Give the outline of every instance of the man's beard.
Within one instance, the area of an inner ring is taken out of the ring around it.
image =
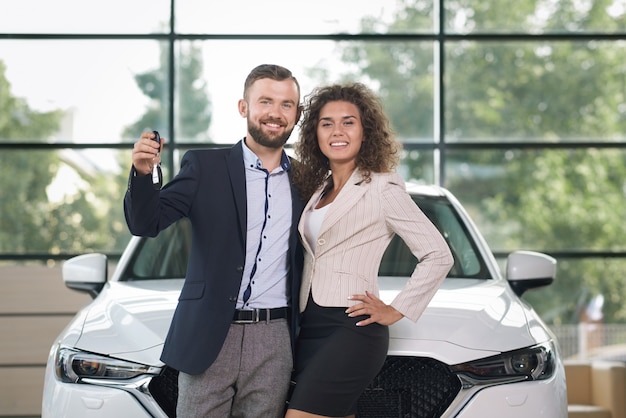
[[[287,131],[283,134],[279,136],[270,136],[264,133],[259,125],[255,125],[252,121],[248,119],[248,132],[257,143],[268,148],[278,149],[284,146],[289,138],[293,130],[293,128]]]

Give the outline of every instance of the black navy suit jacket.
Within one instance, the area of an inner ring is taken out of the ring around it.
[[[200,374],[214,362],[224,342],[234,314],[245,262],[247,223],[246,183],[241,141],[231,148],[188,151],[182,159],[180,172],[160,191],[153,190],[150,175],[136,176],[132,169],[124,202],[125,216],[130,231],[133,235],[153,237],[179,219],[188,216],[192,225],[192,246],[185,280],[161,356],[163,362],[176,369],[189,374]],[[304,204],[292,182],[292,224],[289,242],[289,267],[288,294],[290,298],[292,342],[295,338],[303,254],[298,235],[297,227]]]

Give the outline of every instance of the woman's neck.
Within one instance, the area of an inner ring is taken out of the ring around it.
[[[352,166],[344,166],[331,168],[332,186],[330,184],[323,193],[316,207],[317,208],[323,207],[333,202],[350,178],[356,168],[353,164]]]
[[[350,164],[341,164],[335,165],[331,164],[330,169],[331,169],[331,173],[333,188],[338,191],[344,186],[352,175],[356,168],[356,164],[352,163]]]

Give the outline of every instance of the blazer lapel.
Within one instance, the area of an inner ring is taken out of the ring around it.
[[[362,176],[358,170],[355,170],[348,181],[333,202],[326,215],[322,223],[318,237],[327,231],[343,217],[347,215],[365,193],[368,187],[362,187]],[[322,187],[313,194],[307,203],[303,211],[303,215],[299,223],[298,229],[301,237],[304,237],[304,225],[305,215],[318,202],[324,187]],[[302,243],[308,253],[314,253],[309,245],[307,240],[303,238]]]
[[[363,180],[359,170],[355,170],[348,181],[339,193],[333,202],[321,226],[319,233],[320,236],[329,229],[342,218],[347,215],[360,199],[366,191],[367,187],[362,187],[362,182]]]
[[[243,242],[246,242],[247,220],[246,182],[245,175],[245,170],[243,162],[243,154],[242,141],[240,141],[231,148],[231,152],[227,154],[226,161],[229,174],[229,178],[231,183],[231,188],[237,211],[239,223],[239,232]]]
[[[306,204],[302,212],[302,215],[298,224],[298,230],[300,237],[302,237],[301,241],[305,249],[308,253],[313,253],[313,252],[309,244],[307,239],[305,239],[304,230],[304,223],[306,218],[305,214],[307,214],[312,207],[317,203],[322,192],[323,188],[320,188],[313,194]]]

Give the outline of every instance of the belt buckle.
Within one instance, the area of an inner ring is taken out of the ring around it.
[[[249,324],[256,323],[260,322],[260,309],[256,309],[248,310],[244,311],[247,312],[251,312],[253,318],[249,319],[240,319],[233,321],[234,323],[239,324]]]

